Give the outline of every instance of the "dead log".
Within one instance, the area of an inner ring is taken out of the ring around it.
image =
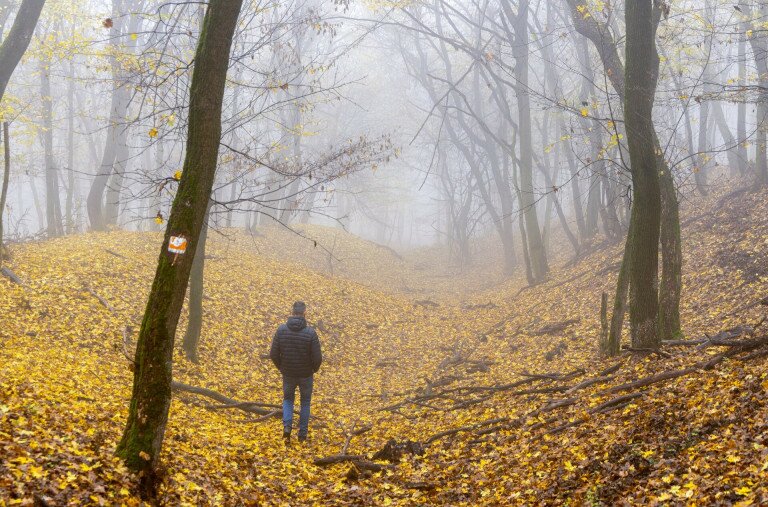
[[[384,465],[372,462],[362,455],[349,455],[340,454],[316,459],[312,462],[317,466],[324,467],[340,463],[351,462],[359,469],[364,470],[368,470],[376,472],[386,469],[395,467],[392,465]]]
[[[436,308],[440,306],[439,304],[431,300],[427,299],[422,299],[424,300],[417,300],[413,302],[414,306],[421,306],[425,308]]]
[[[399,442],[394,439],[390,439],[384,447],[375,454],[373,455],[372,459],[378,461],[387,461],[391,463],[397,463],[406,455],[415,455],[420,456],[424,454],[425,450],[423,444],[409,440]]]

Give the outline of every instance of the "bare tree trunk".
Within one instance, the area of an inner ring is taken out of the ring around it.
[[[4,157],[4,168],[2,185],[0,192],[0,267],[6,255],[6,251],[4,241],[3,221],[10,176],[10,152],[9,135],[8,122],[2,122],[3,137]]]
[[[756,32],[749,39],[758,73],[759,92],[757,106],[756,124],[755,153],[756,160],[755,165],[756,173],[755,186],[760,187],[768,183],[768,160],[766,156],[766,130],[768,130],[768,41],[763,33],[754,29],[753,23],[748,21],[748,31]],[[750,19],[752,14],[750,5],[742,1],[740,5],[743,13]],[[768,4],[760,4],[759,13],[760,19],[765,19],[768,14]]]
[[[525,218],[525,227],[532,273],[534,283],[540,283],[545,280],[549,270],[547,258],[542,239],[537,215],[533,184],[532,138],[530,98],[528,87],[529,68],[528,27],[528,20],[529,0],[521,0],[518,4],[518,11],[516,15],[512,13],[510,5],[506,2],[502,3],[507,18],[514,27],[513,55],[515,60],[515,75],[516,81],[515,92],[517,100],[519,117],[520,159],[520,199],[521,211]]]
[[[4,95],[4,93],[11,76],[26,50],[30,42],[39,18],[40,13],[46,0],[23,0],[20,6],[13,24],[7,36],[0,47],[0,100]]]
[[[41,60],[40,64],[42,107],[42,113],[44,129],[42,135],[44,149],[46,196],[46,222],[48,239],[63,236],[63,229],[61,205],[59,191],[58,170],[54,163],[53,144],[52,99],[50,81],[50,70],[51,60],[47,56]]]
[[[210,207],[211,203],[209,203],[200,235],[191,270],[189,292],[189,313],[187,329],[183,341],[183,349],[188,360],[195,363],[199,363],[199,344],[203,320],[204,271],[205,259],[205,252],[208,233],[208,223],[210,215]]]
[[[68,186],[66,198],[65,213],[65,230],[66,234],[71,234],[75,232],[75,226],[73,216],[73,210],[75,197],[76,193],[75,189],[74,156],[75,152],[74,133],[74,120],[75,116],[74,101],[74,81],[75,77],[74,66],[74,62],[70,58],[69,67],[69,77],[67,94],[68,100],[68,134],[67,143],[68,155],[67,166]],[[74,23],[72,29],[72,34],[74,37]]]
[[[710,90],[708,84],[711,80],[711,76],[707,66],[704,70],[703,75],[704,87],[703,91],[705,96],[699,102],[699,122],[697,163],[694,169],[694,176],[696,188],[701,195],[708,195],[707,175],[709,164],[708,148],[709,118],[709,99],[707,95]]]
[[[661,218],[661,187],[658,174],[655,135],[652,112],[658,75],[659,59],[656,50],[652,0],[626,0],[626,60],[625,73],[626,93],[624,112],[633,181],[634,197],[630,230],[631,234],[629,262],[630,290],[630,318],[633,346],[639,348],[657,348],[660,344],[658,329],[658,265]]]
[[[172,359],[176,329],[215,177],[221,133],[221,111],[232,40],[243,0],[210,0],[199,39],[190,89],[189,117],[185,160],[181,179],[170,214],[154,280],[146,308],[136,348],[133,392],[126,427],[116,451],[131,469],[141,473],[142,494],[154,498],[157,484],[156,467],[158,463],[171,401]],[[188,251],[177,258],[167,255],[171,235],[187,239]]]
[[[747,137],[746,126],[746,119],[747,107],[745,99],[738,102],[737,111],[737,127],[736,140],[738,144],[737,152],[738,156],[738,169],[742,177],[745,176],[749,169],[749,157],[746,142]],[[747,56],[746,51],[746,34],[747,28],[743,22],[739,26],[741,27],[738,46],[738,82],[739,86],[746,86],[746,60]]]

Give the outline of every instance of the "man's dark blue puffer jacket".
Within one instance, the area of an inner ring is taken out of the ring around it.
[[[283,375],[292,377],[305,378],[318,371],[322,362],[322,355],[320,343],[317,333],[313,328],[308,326],[304,317],[291,316],[286,323],[280,326],[274,336],[271,347],[270,354],[271,359]]]

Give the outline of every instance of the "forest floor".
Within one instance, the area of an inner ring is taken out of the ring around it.
[[[272,227],[255,236],[227,230],[210,236],[205,276],[204,323],[199,366],[176,354],[175,381],[213,390],[237,401],[265,404],[236,406],[177,389],[164,444],[161,501],[167,505],[663,505],[768,504],[768,324],[759,328],[768,294],[768,194],[730,191],[685,203],[683,219],[685,269],[682,314],[686,342],[647,356],[629,351],[614,359],[598,358],[600,295],[613,292],[622,245],[599,246],[575,264],[555,258],[549,282],[527,289],[519,276],[504,281],[491,253],[478,258],[477,266],[461,272],[439,252],[425,250],[404,256],[334,229],[309,226],[300,229],[320,245]],[[0,277],[0,505],[138,504],[135,479],[113,454],[126,418],[132,380],[129,362],[159,252],[160,233],[111,232],[13,246],[10,267],[24,285]],[[308,319],[318,328],[326,360],[316,379],[309,443],[285,447],[275,407],[281,402],[280,377],[266,356],[272,335],[295,298],[309,302]]]

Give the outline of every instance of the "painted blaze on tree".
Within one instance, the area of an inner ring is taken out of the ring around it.
[[[184,167],[178,190],[171,210],[155,277],[146,308],[136,349],[133,390],[128,420],[117,451],[129,467],[142,473],[142,492],[145,496],[154,494],[155,476],[154,472],[160,453],[171,400],[172,360],[175,334],[199,237],[215,176],[221,132],[221,113],[225,83],[233,35],[243,0],[210,0],[197,48],[190,92],[189,121]],[[171,236],[187,238],[186,253],[175,258],[167,253]]]

